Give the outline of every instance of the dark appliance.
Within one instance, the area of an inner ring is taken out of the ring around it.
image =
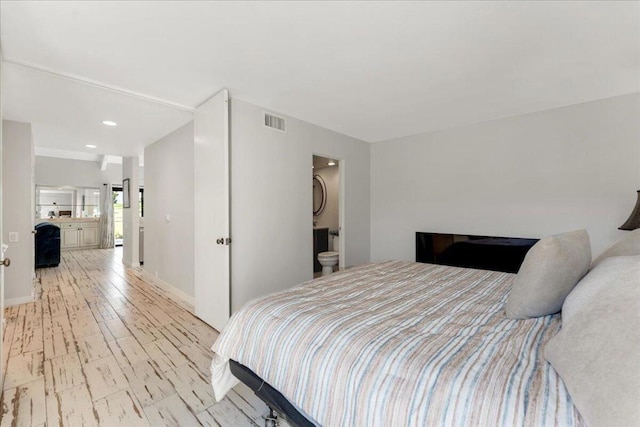
[[[60,262],[60,228],[55,224],[44,222],[35,226],[35,268],[52,267],[58,266]]]

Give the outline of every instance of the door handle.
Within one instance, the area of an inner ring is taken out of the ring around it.
[[[4,266],[5,267],[9,267],[11,263],[10,259],[9,258],[5,258],[5,259],[0,261],[0,264]]]

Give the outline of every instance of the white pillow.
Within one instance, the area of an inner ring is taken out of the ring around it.
[[[585,276],[566,299],[562,309],[562,330],[547,343],[544,355],[563,380],[577,409],[590,427],[639,425],[640,421],[640,256],[624,256],[605,259]]]
[[[640,228],[629,232],[626,232],[625,236],[620,239],[608,248],[598,257],[592,263],[591,269],[608,257],[619,256],[640,255]]]
[[[591,253],[589,237],[585,229],[542,238],[527,253],[512,286],[505,308],[507,317],[513,319],[523,319],[542,316],[557,313],[561,308],[566,297],[577,283],[587,272],[591,263]]]

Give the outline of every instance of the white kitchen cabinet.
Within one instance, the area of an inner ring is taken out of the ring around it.
[[[61,225],[61,249],[77,248],[80,244],[79,233],[79,224],[73,223],[66,223]]]
[[[94,247],[99,244],[99,240],[98,223],[82,223],[80,237],[80,246],[85,247]]]
[[[98,222],[94,221],[90,222],[66,222],[58,223],[61,229],[61,250],[76,249],[85,249],[98,247],[99,243],[99,231]]]

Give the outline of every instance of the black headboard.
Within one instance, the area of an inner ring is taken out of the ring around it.
[[[466,235],[420,232],[416,232],[416,261],[421,262],[480,269],[517,273],[528,250],[539,240],[537,239]]]

